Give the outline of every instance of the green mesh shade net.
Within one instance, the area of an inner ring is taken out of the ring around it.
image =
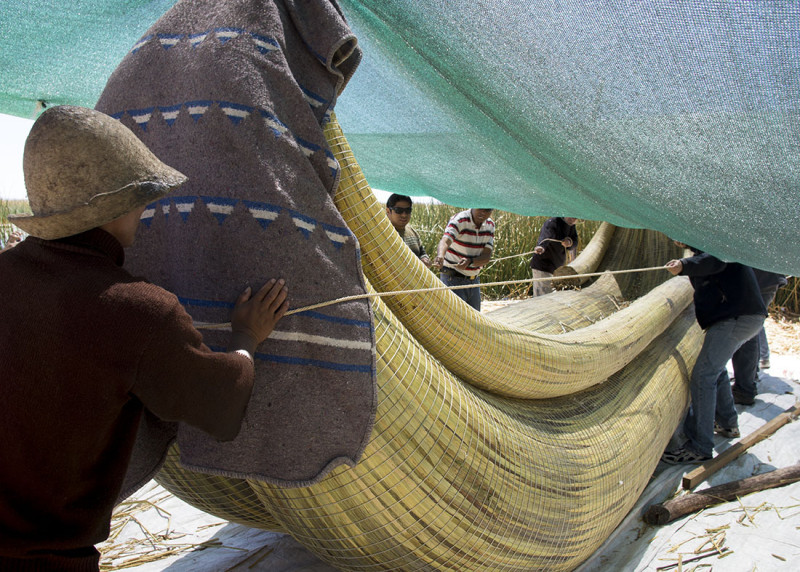
[[[66,2],[55,0],[1,0],[0,5],[0,113],[34,119],[38,101],[49,105],[67,104],[93,107],[110,75],[125,55],[156,20],[174,4],[176,0],[77,0]]]
[[[413,195],[430,195],[455,206],[493,207],[528,215],[564,215],[654,229],[727,259],[790,274],[800,274],[800,3],[793,1],[714,2],[693,0],[653,2],[521,1],[339,0],[364,51],[364,60],[336,106],[338,118],[372,187]],[[109,74],[148,26],[173,3],[169,1],[81,1],[68,3],[26,0],[3,3],[0,25],[0,111],[31,118],[37,100],[93,106]]]

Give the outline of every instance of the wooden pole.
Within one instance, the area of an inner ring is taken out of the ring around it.
[[[749,448],[777,431],[780,427],[796,418],[800,412],[800,405],[796,404],[777,416],[718,455],[685,475],[682,481],[683,489],[690,490],[708,478],[721,468],[736,458]]]
[[[663,525],[683,516],[713,505],[729,501],[754,492],[783,486],[800,480],[800,464],[799,464],[712,487],[697,493],[689,493],[661,504],[651,505],[642,517],[647,524]]]

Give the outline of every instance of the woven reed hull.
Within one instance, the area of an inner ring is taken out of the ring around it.
[[[288,531],[276,520],[246,480],[200,473],[186,470],[179,463],[179,449],[175,443],[169,451],[163,467],[154,479],[168,491],[194,507],[225,520],[251,527],[278,532]]]
[[[379,403],[375,429],[362,461],[353,469],[339,468],[317,485],[300,489],[283,489],[251,481],[244,494],[227,479],[184,471],[170,457],[166,471],[183,476],[171,490],[181,498],[221,517],[242,504],[250,505],[243,522],[270,528],[276,523],[328,563],[343,570],[570,570],[591,554],[615,528],[642,492],[688,400],[687,375],[700,339],[691,311],[684,312],[635,362],[597,388],[566,397],[537,401],[502,398],[473,388],[455,378],[425,351],[382,303],[375,304],[378,361]],[[263,505],[254,504],[250,491],[256,492]]]
[[[476,389],[456,379],[424,350],[383,304],[376,303],[379,392],[377,423],[363,460],[353,469],[340,469],[317,485],[301,489],[281,489],[261,483],[250,483],[272,514],[293,536],[327,562],[343,570],[570,570],[590,555],[616,527],[642,492],[686,405],[688,366],[700,341],[691,311],[686,311],[635,362],[597,388],[566,397],[541,401],[505,399]]]
[[[457,363],[480,362],[481,370],[520,365],[515,344],[492,344],[498,338],[516,336],[520,328],[485,319],[452,295],[444,296],[426,324],[418,317],[430,308],[419,295],[407,295],[374,300],[379,401],[375,428],[362,460],[355,468],[340,467],[315,486],[288,490],[253,481],[245,482],[186,472],[171,456],[160,478],[174,494],[209,512],[247,524],[286,530],[322,559],[343,570],[570,570],[591,554],[615,528],[642,492],[688,402],[688,375],[700,345],[700,334],[686,300],[691,291],[686,279],[670,279],[636,302],[638,316],[647,316],[649,308],[672,307],[658,314],[658,323],[624,321],[629,328],[655,328],[659,332],[620,369],[587,389],[544,400],[517,399],[490,393],[460,379],[431,350],[444,353],[429,333],[421,343],[417,331],[448,331],[435,318],[444,315],[452,333],[463,327],[482,336],[462,348],[443,339],[439,344],[458,354]],[[608,336],[598,346],[628,352],[627,339],[639,348],[642,336],[619,337],[608,324],[628,308],[617,311],[623,291],[641,290],[664,279],[622,280],[604,278],[579,293],[558,292],[530,303],[523,321],[537,335],[525,338],[568,350],[548,363],[564,377],[580,378],[585,367],[572,368],[573,353],[560,335],[573,329]],[[363,188],[339,206],[361,243],[366,276],[381,278],[383,290],[394,282],[407,250],[399,241],[394,252],[380,243],[385,234],[373,231],[386,220],[370,214],[372,207]],[[614,249],[626,262],[648,256],[663,257],[665,240],[644,231],[631,231],[606,247],[597,268],[609,267]],[[658,253],[641,248],[642,241],[652,240]],[[413,335],[407,325],[410,313],[416,316]],[[421,274],[411,258],[408,274]],[[346,190],[354,178],[348,177],[340,187]],[[363,223],[372,216],[372,227]]]
[[[182,468],[179,463],[179,453],[177,445],[173,445],[162,469],[156,479],[163,487],[186,502],[199,509],[229,521],[253,527],[282,532],[287,532],[270,512],[245,480],[191,472]],[[594,284],[580,291],[570,291],[556,292],[548,296],[546,305],[531,299],[519,302],[516,306],[497,310],[495,314],[501,316],[504,322],[540,332],[557,333],[582,328],[595,323],[616,311],[624,301],[615,277],[603,276]],[[389,347],[390,353],[396,351]],[[379,379],[379,387],[383,386]]]
[[[668,286],[669,291],[642,303],[634,303],[599,324],[555,336],[502,325],[475,312],[447,290],[393,296],[385,301],[419,342],[449,370],[472,385],[505,396],[525,399],[554,397],[571,394],[601,382],[636,358],[691,301],[692,293],[687,281]],[[326,137],[340,165],[342,177],[334,199],[347,224],[360,241],[365,275],[379,292],[396,291],[442,286],[440,282],[403,244],[402,240],[388,221],[364,177],[335,118],[325,128]],[[637,256],[647,258],[655,254],[623,239],[610,241],[609,249],[622,243]],[[491,360],[475,360],[473,355],[488,348],[510,359],[499,362]],[[663,235],[657,235],[658,254],[674,248]],[[650,238],[658,233],[640,230],[633,232]],[[664,269],[655,280],[662,282],[670,276]],[[658,262],[662,267],[666,257]]]
[[[271,515],[246,480],[191,472],[182,468],[179,463],[179,451],[176,443],[170,450],[163,467],[156,479],[163,487],[186,502],[199,509],[229,521],[248,526],[286,533],[282,525]],[[505,323],[545,333],[560,333],[589,326],[615,312],[624,301],[615,277],[603,276],[594,284],[580,291],[570,291],[556,292],[549,296],[546,305],[531,299],[517,303],[516,310],[512,307],[500,309],[495,312]]]

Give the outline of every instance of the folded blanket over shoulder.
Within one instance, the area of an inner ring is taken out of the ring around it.
[[[237,295],[249,285],[257,289],[269,278],[286,278],[292,308],[365,292],[357,242],[332,202],[340,170],[324,138],[322,128],[361,57],[356,41],[335,1],[253,0],[195,0],[178,2],[136,44],[111,77],[96,107],[128,125],[162,160],[190,177],[177,196],[168,196],[146,209],[136,245],[128,251],[126,268],[175,293],[196,322],[227,322]],[[183,465],[196,470],[293,486],[311,485],[337,465],[357,463],[371,434],[376,404],[374,334],[370,305],[365,299],[286,316],[256,354],[256,384],[240,435],[231,443],[219,443],[186,425],[177,430]],[[139,483],[159,466],[170,432],[161,427],[142,434],[127,485]],[[228,331],[205,330],[204,339],[212,349],[225,350]]]

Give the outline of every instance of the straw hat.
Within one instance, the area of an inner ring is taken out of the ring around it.
[[[107,223],[138,207],[158,199],[185,182],[186,176],[163,163],[123,124],[100,112],[76,106],[56,106],[46,110],[35,122],[26,141],[23,160],[23,168],[29,203],[33,214],[13,215],[8,217],[11,222],[31,235],[50,240],[76,234]]]

